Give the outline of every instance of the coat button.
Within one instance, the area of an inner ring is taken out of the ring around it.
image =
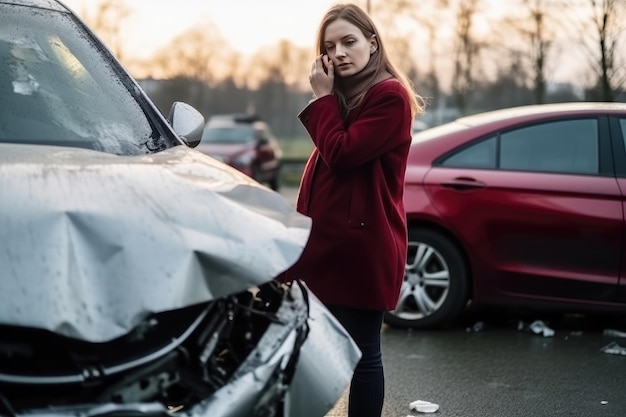
[[[308,115],[303,115],[302,120],[305,123],[309,121],[310,120],[310,116],[307,114]]]

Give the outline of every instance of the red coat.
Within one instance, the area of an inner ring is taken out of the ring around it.
[[[299,261],[283,275],[282,279],[302,279],[323,303],[364,309],[395,310],[404,274],[407,250],[407,234],[405,213],[403,203],[403,187],[407,156],[411,138],[412,116],[407,92],[397,80],[391,79],[379,83],[369,90],[360,106],[351,111],[346,121],[342,119],[335,96],[325,96],[310,103],[298,116],[315,144],[315,148],[308,161],[302,177],[297,203],[297,211],[312,218],[312,228],[309,240]]]

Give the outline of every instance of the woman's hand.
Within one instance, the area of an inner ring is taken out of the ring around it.
[[[334,82],[334,69],[332,61],[326,54],[318,56],[312,65],[311,71],[309,77],[311,87],[315,98],[319,98],[328,95],[332,94]]]

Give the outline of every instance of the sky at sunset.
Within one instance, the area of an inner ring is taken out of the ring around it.
[[[149,0],[126,0],[133,13],[128,19],[128,24],[133,26],[127,45],[130,51],[147,56],[190,27],[203,22],[217,25],[219,31],[230,43],[235,50],[245,54],[251,54],[262,48],[271,46],[281,39],[287,39],[300,46],[313,46],[315,34],[319,21],[330,6],[339,2],[335,0],[207,0],[203,1],[191,0],[159,1]],[[61,0],[81,17],[100,2],[93,0]],[[366,1],[353,1],[365,8]]]
[[[368,0],[178,0],[173,1],[153,0],[125,0],[132,14],[123,22],[122,31],[125,53],[130,54],[138,60],[151,58],[158,50],[167,45],[177,36],[200,24],[205,24],[216,29],[228,43],[226,48],[250,56],[266,48],[274,48],[279,41],[286,39],[299,46],[313,49],[317,27],[324,14],[332,5],[343,2],[353,2],[367,9]],[[505,13],[511,11],[511,3],[507,0],[484,0],[483,13],[476,20],[474,29],[478,34],[488,31],[488,21],[494,21]],[[92,16],[101,0],[60,0],[88,22],[87,16]],[[558,70],[557,78],[564,79],[571,76],[570,66]],[[453,36],[454,26],[443,23],[443,32],[447,32],[449,36]],[[369,0],[371,7],[375,10],[386,0]],[[423,42],[427,39],[417,40],[415,43],[419,53],[423,53]],[[372,15],[376,22],[376,15]]]

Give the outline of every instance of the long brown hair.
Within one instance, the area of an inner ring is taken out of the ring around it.
[[[405,74],[397,70],[388,56],[381,37],[374,23],[368,14],[358,6],[354,4],[336,4],[330,8],[323,18],[319,26],[317,33],[317,37],[316,48],[318,55],[327,53],[324,42],[325,31],[329,24],[339,19],[343,19],[357,27],[364,35],[369,40],[374,34],[378,44],[377,53],[371,55],[370,59],[374,60],[374,64],[376,68],[373,79],[378,78],[383,72],[387,71],[403,85],[409,94],[410,104],[413,116],[420,114],[424,112],[424,103],[422,98],[416,93],[412,83]],[[339,100],[340,106],[345,107],[341,110],[349,110],[357,106],[361,102],[367,91],[365,91],[351,104],[350,108],[344,108],[348,106],[346,98],[340,90],[335,88],[335,93]],[[338,80],[335,77],[335,86]]]

